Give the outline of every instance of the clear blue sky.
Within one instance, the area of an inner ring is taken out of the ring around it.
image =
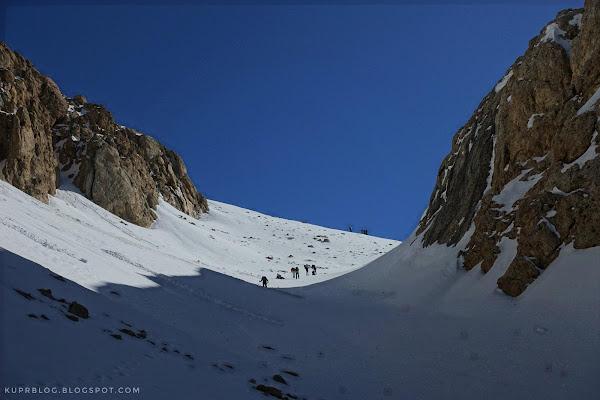
[[[370,234],[402,240],[414,230],[432,192],[439,165],[450,150],[452,136],[465,123],[480,102],[534,37],[561,9],[583,7],[583,0],[559,1],[500,1],[492,5],[464,5],[430,1],[408,5],[301,5],[196,5],[158,6],[120,5],[7,7],[6,12],[5,41],[56,82],[66,95],[84,94],[90,102],[104,104],[113,114],[116,121],[150,135],[181,154],[199,191],[209,198],[282,217],[342,229],[369,229]]]

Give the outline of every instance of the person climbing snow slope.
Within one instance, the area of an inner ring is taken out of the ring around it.
[[[260,281],[263,283],[263,287],[267,288],[265,287],[267,287],[268,279],[267,280],[266,276],[263,276]]]

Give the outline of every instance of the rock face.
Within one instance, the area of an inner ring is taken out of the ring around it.
[[[194,217],[208,210],[207,201],[197,190],[189,178],[183,160],[174,152],[166,148],[150,137],[115,123],[111,114],[102,106],[85,102],[84,96],[77,96],[73,99],[68,99],[68,112],[55,125],[53,129],[54,145],[63,181],[71,181],[87,197],[102,207],[126,220],[142,226],[149,226],[155,219],[153,211],[161,195],[169,203],[180,210]]]
[[[150,137],[115,123],[111,114],[102,106],[88,103],[82,95],[69,99],[62,95],[54,82],[37,71],[32,64],[0,42],[0,178],[46,203],[59,184],[72,184],[92,201],[125,220],[146,227],[150,226],[155,218],[154,210],[160,197],[178,209],[194,217],[209,210],[207,201],[197,190],[189,178],[183,159]]]
[[[417,233],[422,235],[425,247],[436,242],[450,246],[468,239],[468,244],[456,253],[464,259],[463,266],[469,270],[478,266],[485,274],[493,267],[500,251],[498,244],[504,237],[518,242],[516,255],[506,272],[498,281],[498,285],[507,295],[518,296],[554,260],[566,245],[581,249],[600,245],[600,160],[598,156],[600,120],[600,0],[587,0],[584,9],[563,11],[530,42],[528,50],[514,63],[505,76],[483,100],[471,118],[454,136],[451,152],[442,163],[428,209],[420,222]]]
[[[47,202],[49,194],[53,195],[57,186],[56,177],[56,164],[52,142],[52,127],[67,111],[67,102],[54,82],[37,71],[31,63],[9,49],[4,43],[0,42],[0,178],[8,182],[38,199]]]

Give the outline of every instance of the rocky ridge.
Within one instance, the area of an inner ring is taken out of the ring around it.
[[[517,240],[517,253],[507,270],[498,281],[498,287],[511,296],[518,296],[548,267],[566,245],[581,249],[600,245],[600,158],[598,154],[600,121],[600,0],[587,0],[584,9],[563,11],[534,38],[530,41],[528,50],[510,67],[506,74],[483,100],[470,119],[453,138],[451,152],[442,162],[428,208],[421,220],[417,231],[425,246],[437,243],[455,246],[463,239],[469,240],[465,248],[457,248],[457,254],[467,271],[478,266],[485,274],[492,268],[500,252],[499,243],[505,238]]]
[[[191,182],[184,163],[180,156],[150,137],[116,123],[110,112],[100,105],[88,103],[83,96],[76,96],[72,99],[65,97],[51,79],[38,72],[30,62],[0,42],[0,178],[42,201],[48,202],[48,195],[54,195],[61,183],[71,183],[92,201],[125,220],[146,227],[150,226],[156,217],[153,211],[157,205],[160,197],[178,209],[194,217],[208,210],[208,203]]]

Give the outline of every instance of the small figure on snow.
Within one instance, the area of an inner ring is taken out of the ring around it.
[[[316,275],[316,267],[313,263],[312,268],[312,275]]]
[[[309,266],[310,265],[306,264],[304,266],[306,273],[307,277],[309,274]]]
[[[284,277],[282,275],[278,274],[277,273],[276,279],[284,279]]]
[[[300,275],[299,271],[299,267],[295,267],[295,278],[298,279],[299,279]]]
[[[264,288],[265,287],[266,289],[268,281],[268,280],[266,276],[263,276],[260,281],[262,282]]]

